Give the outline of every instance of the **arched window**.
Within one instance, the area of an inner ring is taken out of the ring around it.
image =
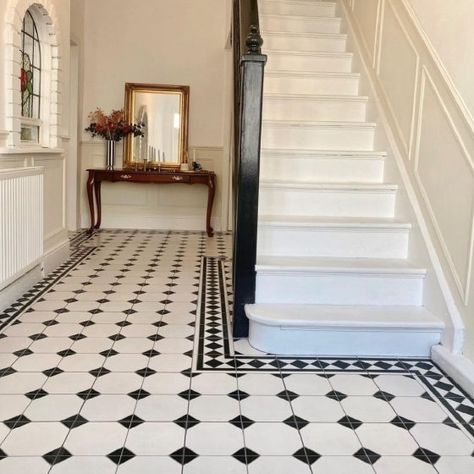
[[[38,143],[40,134],[41,120],[42,69],[41,52],[41,44],[37,26],[31,11],[27,10],[23,19],[21,34],[21,67],[20,76],[21,98],[21,115],[22,119],[21,130],[21,141],[30,142]]]

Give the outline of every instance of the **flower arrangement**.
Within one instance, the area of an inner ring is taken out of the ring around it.
[[[144,135],[143,129],[145,125],[142,122],[134,124],[128,123],[125,119],[125,114],[123,109],[119,110],[114,110],[108,115],[105,114],[102,109],[98,108],[95,111],[90,113],[88,117],[90,121],[90,125],[84,130],[90,133],[92,137],[99,136],[107,140],[111,140],[117,142],[126,136],[132,134],[136,137]]]

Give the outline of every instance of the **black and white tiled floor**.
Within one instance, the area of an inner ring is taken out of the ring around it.
[[[171,474],[352,474],[367,473],[390,474],[466,474],[474,472],[474,403],[433,364],[426,360],[379,360],[307,358],[284,358],[255,352],[245,340],[233,342],[229,335],[229,235],[219,235],[209,240],[203,233],[104,231],[90,240],[82,232],[72,238],[74,250],[70,261],[35,287],[0,317],[0,474],[30,473]]]

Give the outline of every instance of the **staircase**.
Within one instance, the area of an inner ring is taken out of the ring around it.
[[[336,16],[336,3],[310,0],[259,0],[264,51],[268,56],[265,77],[261,161],[256,303],[245,308],[250,322],[249,343],[256,348],[270,353],[293,354],[371,356],[429,356],[431,347],[440,342],[444,323],[424,308],[424,290],[427,268],[410,255],[409,246],[413,223],[397,216],[398,185],[384,180],[387,152],[375,149],[377,124],[367,121],[368,97],[359,95],[361,77],[353,68],[353,54],[347,51],[347,37],[343,32],[343,20]]]

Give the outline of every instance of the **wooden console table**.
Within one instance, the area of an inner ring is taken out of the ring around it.
[[[88,169],[87,192],[89,204],[91,220],[90,232],[99,229],[101,225],[101,181],[116,182],[151,183],[162,184],[203,184],[208,186],[208,196],[206,222],[206,230],[209,237],[213,237],[213,229],[211,226],[211,217],[216,185],[216,176],[214,172],[202,170],[195,172],[165,171],[138,171],[127,169]],[[95,207],[97,206],[97,220],[95,220]],[[94,197],[95,195],[96,206],[94,204]]]

